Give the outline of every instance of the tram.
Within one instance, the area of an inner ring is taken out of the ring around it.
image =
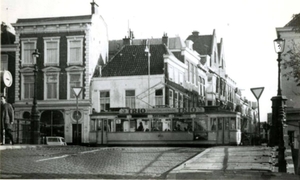
[[[208,107],[206,108],[164,108],[142,109],[121,109],[117,111],[94,113],[89,116],[91,120],[90,125],[89,140],[90,144],[103,145],[147,145],[162,144],[167,145],[176,144],[180,145],[189,144],[218,145],[239,145],[241,141],[241,128],[240,113],[219,109],[216,107]]]

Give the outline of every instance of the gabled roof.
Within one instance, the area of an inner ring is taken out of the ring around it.
[[[169,40],[168,49],[172,50],[175,49],[181,49],[184,45],[184,43],[182,42],[180,37],[170,37]],[[123,40],[110,40],[109,43],[109,51],[113,52],[117,51],[121,49],[123,45]],[[152,45],[156,45],[163,44],[162,42],[162,38],[151,38],[153,39],[148,39],[151,46]],[[133,39],[132,41],[132,45],[145,45],[145,43],[147,39]]]
[[[300,25],[300,13],[298,14],[293,15],[293,18],[290,22],[285,25],[285,27],[299,27]]]
[[[126,45],[103,67],[102,72],[102,77],[119,76],[127,76],[144,75],[148,75],[148,57],[146,52],[145,54],[145,45]],[[165,73],[163,70],[164,66],[164,60],[163,55],[168,53],[166,46],[162,44],[158,45],[150,45],[150,54],[151,52],[150,61],[150,75],[161,74]]]
[[[198,33],[196,32],[189,36],[188,36],[187,40],[192,40],[194,42],[193,47],[193,49],[199,53],[199,54],[204,55],[211,55],[212,51],[212,49],[213,35],[198,35]]]

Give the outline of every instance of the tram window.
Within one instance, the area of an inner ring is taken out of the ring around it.
[[[207,121],[204,119],[197,119],[193,122],[195,122],[194,127],[194,131],[207,131],[208,130]]]
[[[161,119],[153,119],[152,122],[152,127],[151,131],[162,131],[162,124]]]
[[[137,130],[135,131],[149,131],[150,129],[150,124],[148,119],[137,119],[136,124]]]
[[[225,122],[225,130],[229,130],[229,118],[224,118]]]
[[[96,131],[96,120],[94,120],[92,119],[90,123],[90,131]]]
[[[97,122],[97,130],[101,130],[102,125],[102,121],[98,119]]]
[[[116,132],[128,132],[129,130],[129,123],[127,119],[117,119],[116,122]]]
[[[236,119],[235,118],[231,118],[230,121],[230,130],[235,130],[236,128]]]
[[[113,119],[108,119],[107,122],[107,131],[110,132],[115,132],[114,127]]]
[[[216,131],[217,129],[216,125],[217,127],[217,122],[216,118],[211,118],[210,121],[211,127],[211,131]]]
[[[135,132],[137,128],[136,123],[137,122],[136,119],[130,119],[130,132]]]
[[[218,118],[218,130],[223,130],[223,118]]]
[[[173,119],[173,131],[192,131],[192,119]]]

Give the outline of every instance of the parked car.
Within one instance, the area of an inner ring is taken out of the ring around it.
[[[55,136],[47,136],[46,139],[46,144],[49,145],[67,145],[67,144],[64,139],[63,137]]]

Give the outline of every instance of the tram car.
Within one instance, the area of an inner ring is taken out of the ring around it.
[[[90,115],[91,119],[89,137],[90,144],[103,145],[147,145],[161,144],[168,145],[175,144],[182,145],[186,144],[219,145],[239,145],[241,142],[241,124],[240,113],[219,109],[216,106],[211,108],[164,108],[142,109],[121,109],[117,111],[94,113]]]

